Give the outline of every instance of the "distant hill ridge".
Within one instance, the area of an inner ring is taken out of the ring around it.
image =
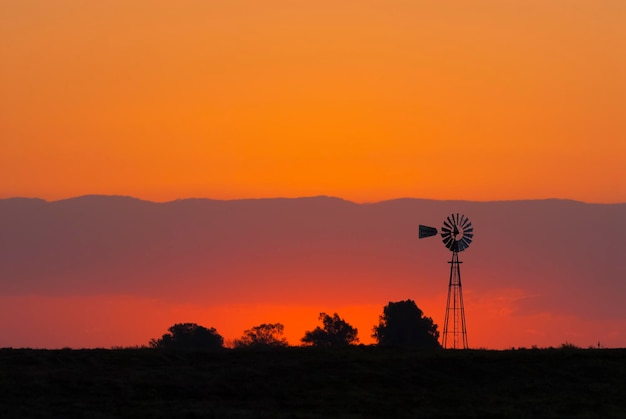
[[[355,303],[391,295],[434,295],[442,291],[441,277],[449,254],[437,237],[418,241],[417,228],[420,223],[440,227],[442,220],[453,211],[468,215],[475,227],[475,240],[464,255],[468,289],[479,294],[502,288],[523,288],[530,296],[519,309],[532,312],[548,301],[558,310],[594,316],[626,316],[621,296],[626,295],[626,269],[620,261],[626,237],[626,204],[591,204],[559,199],[485,202],[443,201],[404,198],[364,204],[359,204],[333,197],[277,198],[229,200],[187,199],[158,203],[122,196],[90,195],[50,202],[39,199],[16,198],[0,199],[0,282],[4,295],[128,294],[209,303],[252,302],[283,303],[287,291],[295,304],[328,302]]]

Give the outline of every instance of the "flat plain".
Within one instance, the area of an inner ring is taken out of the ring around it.
[[[328,349],[292,347],[278,350],[167,351],[148,348],[71,350],[0,349],[0,416],[5,418],[21,417],[140,418],[323,418],[506,417],[626,417],[626,349],[523,349],[502,351],[478,350],[423,352],[409,349],[357,346],[346,348]]]

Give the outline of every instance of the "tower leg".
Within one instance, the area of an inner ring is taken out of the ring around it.
[[[442,344],[443,348],[462,349],[467,349],[468,345],[462,291],[460,268],[461,263],[458,259],[458,252],[453,252],[452,260],[449,262],[451,265],[449,285],[443,331]]]

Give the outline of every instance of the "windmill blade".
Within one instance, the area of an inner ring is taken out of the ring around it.
[[[469,232],[471,233],[464,232],[463,236],[467,238],[471,241],[473,237],[473,233]]]
[[[447,220],[449,223],[449,225],[452,229],[452,225],[453,226],[455,225],[455,221],[454,223],[450,218],[450,215],[449,217],[448,215]]]
[[[467,243],[466,245],[463,241],[459,241],[458,244],[459,251],[462,251],[466,249],[467,247]]]
[[[463,230],[464,232],[464,234],[469,233],[473,233],[473,229],[470,225],[470,227]]]
[[[463,226],[463,225],[467,219],[465,215],[463,214],[462,213],[459,221],[459,225],[462,226]]]
[[[438,232],[436,228],[428,226],[423,225],[419,225],[419,232],[418,236],[420,239],[437,235]]]
[[[472,241],[471,238],[464,237],[463,236],[462,243],[464,243],[465,247],[468,247]]]
[[[443,243],[447,246],[446,247],[450,248],[450,244],[454,241],[451,236],[448,236],[443,239]]]
[[[450,224],[445,220],[443,222],[445,226],[449,228],[450,229],[452,229],[452,225]]]
[[[442,232],[446,232],[451,234],[451,229],[450,229],[446,227],[442,227],[441,230]]]
[[[469,225],[471,225],[471,221],[470,223],[469,218],[464,216],[465,217],[463,221],[462,225],[464,228],[468,226]]]

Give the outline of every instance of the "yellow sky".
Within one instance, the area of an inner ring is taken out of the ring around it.
[[[0,0],[0,197],[31,196],[55,199],[90,193],[120,194],[155,200],[195,197],[229,198],[273,196],[334,195],[362,202],[405,196],[430,198],[483,200],[558,197],[594,202],[626,202],[626,19],[626,2],[613,0],[384,1],[184,1],[129,0],[108,2]]]

